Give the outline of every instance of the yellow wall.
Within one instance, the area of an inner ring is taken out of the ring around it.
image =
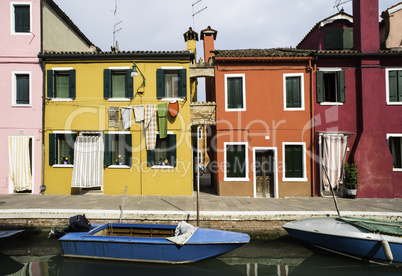
[[[132,67],[133,61],[106,61],[46,62],[46,70],[51,70],[58,67],[67,68],[72,68],[76,70],[76,99],[71,102],[58,102],[47,98],[45,108],[45,182],[47,194],[69,194],[73,192],[71,188],[72,168],[58,168],[49,166],[49,133],[56,131],[106,131],[129,131],[132,135],[133,154],[132,168],[121,168],[117,169],[105,168],[103,176],[103,186],[104,194],[123,194],[125,185],[128,185],[127,194],[136,195],[191,195],[193,190],[192,177],[192,159],[190,121],[190,94],[189,61],[148,61],[134,60],[146,79],[146,84],[143,88],[141,76],[134,78],[134,98],[127,102],[108,101],[103,98],[103,70],[112,67]],[[187,70],[187,98],[179,103],[179,114],[174,120],[168,116],[168,133],[176,134],[177,154],[177,164],[175,169],[154,169],[147,167],[147,156],[145,146],[145,140],[142,130],[142,125],[135,122],[134,116],[132,116],[132,124],[130,130],[123,130],[120,123],[119,128],[108,128],[108,106],[133,106],[141,104],[157,104],[163,102],[156,98],[156,70],[162,67],[182,67]]]

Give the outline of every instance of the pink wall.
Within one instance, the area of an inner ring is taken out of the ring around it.
[[[0,194],[9,193],[8,180],[9,172],[8,161],[9,163],[8,137],[11,135],[25,135],[33,137],[33,173],[34,193],[39,193],[39,187],[41,183],[41,137],[42,115],[42,81],[43,77],[42,72],[37,55],[40,51],[41,36],[40,31],[40,0],[18,0],[8,1],[4,0],[0,2],[0,35],[1,39],[0,50],[0,89],[1,93],[0,108],[0,117],[2,118],[0,126],[0,156],[1,160],[0,173]],[[30,74],[31,96],[31,102],[30,106],[12,106],[13,82],[13,72],[25,72]],[[11,19],[12,9],[11,2],[16,3],[20,2],[27,3],[31,3],[31,33],[17,34],[12,34],[12,24]]]

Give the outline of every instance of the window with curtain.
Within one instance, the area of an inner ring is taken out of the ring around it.
[[[247,170],[246,167],[247,167],[246,152],[247,148],[245,144],[230,144],[225,146],[226,162],[225,167],[226,165],[225,173],[226,173],[225,177],[228,178],[244,178],[248,175],[246,175]]]
[[[394,103],[401,104],[402,102],[402,70],[387,70],[388,74],[388,97],[387,102],[390,103]]]
[[[165,97],[179,97],[180,91],[180,76],[179,71],[169,70],[168,72],[167,70],[164,76],[165,78]]]
[[[14,32],[17,33],[29,33],[31,28],[30,25],[30,5],[22,5],[14,4]]]
[[[327,103],[343,103],[346,101],[345,88],[346,90],[345,81],[345,71],[317,71],[317,102],[320,103],[326,102]]]
[[[170,166],[175,167],[177,162],[176,157],[176,134],[168,134],[166,138],[161,139],[158,133],[157,135],[155,150],[147,150],[147,163],[149,167],[156,166]]]
[[[55,98],[62,99],[75,99],[76,91],[76,71],[72,69],[70,70],[47,70],[47,97],[55,99]]]
[[[389,148],[391,152],[393,159],[393,168],[400,169],[402,169],[402,136],[400,137],[396,136],[392,136],[390,137],[389,138]]]
[[[157,98],[185,98],[187,95],[187,78],[186,69],[157,69]]]
[[[303,172],[303,166],[304,168],[303,159],[303,146],[301,145],[285,145],[284,149],[285,151],[285,178],[302,178],[304,177]]]
[[[25,105],[30,104],[30,88],[29,84],[30,82],[29,78],[29,74],[16,74],[15,77],[16,83],[15,100],[15,104],[20,105]]]
[[[128,99],[133,98],[133,78],[131,75],[132,70],[123,68],[121,69],[116,68],[114,69],[104,69],[104,99],[114,99],[112,98],[121,99]]]
[[[126,72],[124,71],[112,71],[112,98],[125,98],[126,94],[126,90],[125,86],[126,80]]]

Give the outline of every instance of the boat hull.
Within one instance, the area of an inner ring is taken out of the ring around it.
[[[311,248],[315,251],[325,251],[359,259],[369,261],[385,263],[391,263],[387,258],[383,247],[381,241],[384,240],[388,243],[393,257],[392,263],[396,264],[402,264],[402,238],[385,235],[374,234],[342,221],[337,220],[334,218],[314,218],[287,223],[283,227],[291,236],[299,240],[307,247]]]
[[[162,237],[158,238],[150,237],[133,237],[88,235],[88,233],[70,233],[59,239],[65,257],[72,257],[96,259],[121,260],[128,261],[146,262],[167,263],[188,263],[219,255],[235,249],[241,246],[249,241],[249,236],[241,233],[199,228],[187,242],[181,246]]]
[[[0,231],[0,246],[2,246],[16,237],[25,230],[8,230],[6,231]]]

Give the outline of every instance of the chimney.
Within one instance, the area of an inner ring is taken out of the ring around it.
[[[204,48],[204,58],[205,62],[208,62],[210,57],[214,55],[211,52],[211,50],[215,50],[214,44],[214,40],[216,40],[217,32],[216,30],[211,29],[211,27],[209,25],[208,28],[201,31],[201,40],[205,41],[204,42],[203,44]]]
[[[363,53],[377,53],[380,47],[379,30],[379,7],[378,0],[353,0],[353,28],[354,46],[355,50],[361,51]]]
[[[191,26],[187,32],[183,34],[185,42],[187,43],[187,50],[188,50],[195,54],[196,57],[196,43],[199,39],[198,38],[198,33],[192,30]]]

